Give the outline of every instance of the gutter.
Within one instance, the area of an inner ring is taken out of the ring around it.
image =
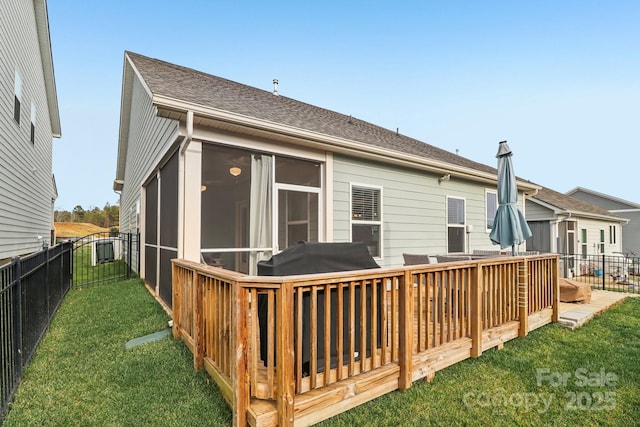
[[[179,154],[184,155],[189,145],[192,140],[193,134],[193,124],[194,114],[193,110],[187,110],[186,127],[187,132],[185,140],[183,142],[183,146]]]
[[[156,107],[169,111],[191,114],[196,113],[202,117],[283,136],[300,139],[337,148],[341,151],[361,156],[365,153],[377,160],[399,164],[420,166],[432,172],[440,174],[450,174],[454,177],[481,180],[487,182],[497,182],[497,176],[493,174],[428,158],[370,145],[355,141],[298,128],[283,125],[276,123],[198,105],[159,95],[153,95],[152,102]],[[538,186],[520,181],[518,185],[522,188],[534,190],[536,194]]]
[[[182,195],[181,200],[178,201],[178,209],[182,210],[181,215],[179,214],[178,222],[179,222],[181,230],[179,233],[179,242],[181,243],[182,255],[183,259],[186,245],[186,211],[185,202],[186,198],[185,191],[186,172],[185,163],[186,152],[193,138],[193,130],[194,114],[193,110],[188,110],[186,113],[186,135],[182,143],[182,147],[180,150],[180,155],[182,158],[182,162],[180,162],[182,166]]]

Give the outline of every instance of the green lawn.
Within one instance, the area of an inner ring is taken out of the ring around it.
[[[502,351],[489,350],[478,359],[470,359],[437,373],[432,384],[418,380],[410,390],[393,392],[321,423],[326,426],[519,425],[587,426],[594,425],[627,426],[640,424],[640,298],[633,298],[574,331],[550,325],[530,333],[528,337],[507,342]],[[114,284],[71,290],[25,375],[12,409],[5,421],[6,426],[222,426],[231,424],[231,414],[213,382],[208,381],[206,374],[193,372],[191,355],[182,343],[167,338],[126,351],[124,345],[129,339],[166,329],[168,317],[137,279]]]
[[[209,381],[205,373],[194,373],[191,354],[182,343],[167,338],[127,350],[124,344],[131,339],[166,329],[169,318],[138,279],[115,283],[71,290],[67,296],[24,376],[12,408],[2,426],[179,426],[230,425],[231,414],[213,382]]]

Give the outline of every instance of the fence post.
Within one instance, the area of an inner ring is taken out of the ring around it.
[[[23,363],[23,329],[22,306],[23,295],[21,275],[22,276],[20,257],[11,258],[14,265],[15,281],[15,291],[13,300],[14,304],[13,310],[15,330],[14,341],[14,348],[17,348],[17,356],[18,360],[16,377],[21,378]]]
[[[132,233],[127,233],[127,278],[128,280],[131,276],[132,266],[132,252],[133,248],[132,243]]]
[[[174,339],[178,339],[181,338],[180,329],[182,326],[180,323],[182,316],[182,297],[183,299],[182,290],[182,286],[183,274],[177,265],[175,260],[172,260],[172,290],[173,294],[172,299],[172,330]]]
[[[557,255],[554,260],[550,261],[552,266],[551,270],[552,276],[551,282],[552,284],[552,322],[557,323],[559,322],[559,318],[560,296],[559,281],[560,273],[559,258]]]
[[[519,329],[518,337],[523,337],[527,335],[529,331],[528,319],[529,311],[528,296],[529,286],[528,263],[527,259],[525,257],[518,265],[518,281],[517,286],[518,292],[517,299],[518,305]]]
[[[398,358],[400,371],[399,386],[399,390],[405,390],[411,387],[412,381],[412,363],[413,333],[414,329],[413,322],[414,301],[413,294],[413,286],[411,270],[407,269],[404,273],[403,279],[400,284],[399,307],[399,353]]]
[[[606,290],[606,284],[605,277],[606,277],[605,273],[606,269],[606,264],[605,266],[606,259],[604,254],[602,254],[602,276],[601,274],[602,280],[602,290]]]
[[[482,323],[482,303],[484,283],[483,282],[482,265],[477,262],[475,267],[472,271],[470,280],[471,292],[471,336],[472,342],[471,357],[477,358],[481,356],[482,352],[482,332],[483,328]]]
[[[193,308],[194,312],[193,317],[193,334],[192,332],[194,343],[194,370],[199,371],[203,368],[204,353],[204,309],[203,305],[204,287],[204,283],[200,283],[200,277],[197,271],[194,271],[193,281],[192,285],[193,289],[192,293],[193,297]]]
[[[45,253],[45,260],[46,258],[44,279],[45,281],[44,285],[45,289],[45,299],[46,303],[47,317],[48,321],[50,321],[52,317],[51,309],[50,304],[50,282],[49,278],[50,264],[50,252],[49,247],[45,247],[43,250]],[[35,347],[34,350],[35,352]]]
[[[231,324],[236,326],[232,330],[236,332],[231,335],[231,355],[233,359],[231,366],[231,382],[233,391],[232,412],[234,426],[247,426],[247,411],[250,405],[250,400],[248,362],[248,317],[249,313],[248,292],[246,288],[240,286],[240,283],[233,283],[231,288],[232,298]]]
[[[281,427],[293,426],[294,422],[294,406],[295,384],[294,368],[293,329],[293,310],[290,308],[294,306],[293,295],[293,284],[289,282],[283,282],[276,295],[276,362],[277,384],[276,400],[277,408],[277,425]]]

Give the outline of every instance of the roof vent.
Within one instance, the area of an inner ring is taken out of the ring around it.
[[[277,79],[273,79],[273,83],[274,87],[273,94],[277,96],[279,96],[278,89],[278,83],[279,83]]]

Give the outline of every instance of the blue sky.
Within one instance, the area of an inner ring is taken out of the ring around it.
[[[54,141],[54,168],[59,194],[55,209],[86,208],[118,203],[118,196],[112,189],[116,166],[123,57],[125,49],[271,91],[273,78],[279,79],[279,94],[363,119],[475,160],[495,167],[498,141],[509,140],[517,176],[562,192],[581,186],[640,204],[635,175],[639,165],[640,120],[640,1],[405,1],[383,2],[341,1],[305,2],[117,0],[104,1],[48,0],[49,18],[63,137]]]

